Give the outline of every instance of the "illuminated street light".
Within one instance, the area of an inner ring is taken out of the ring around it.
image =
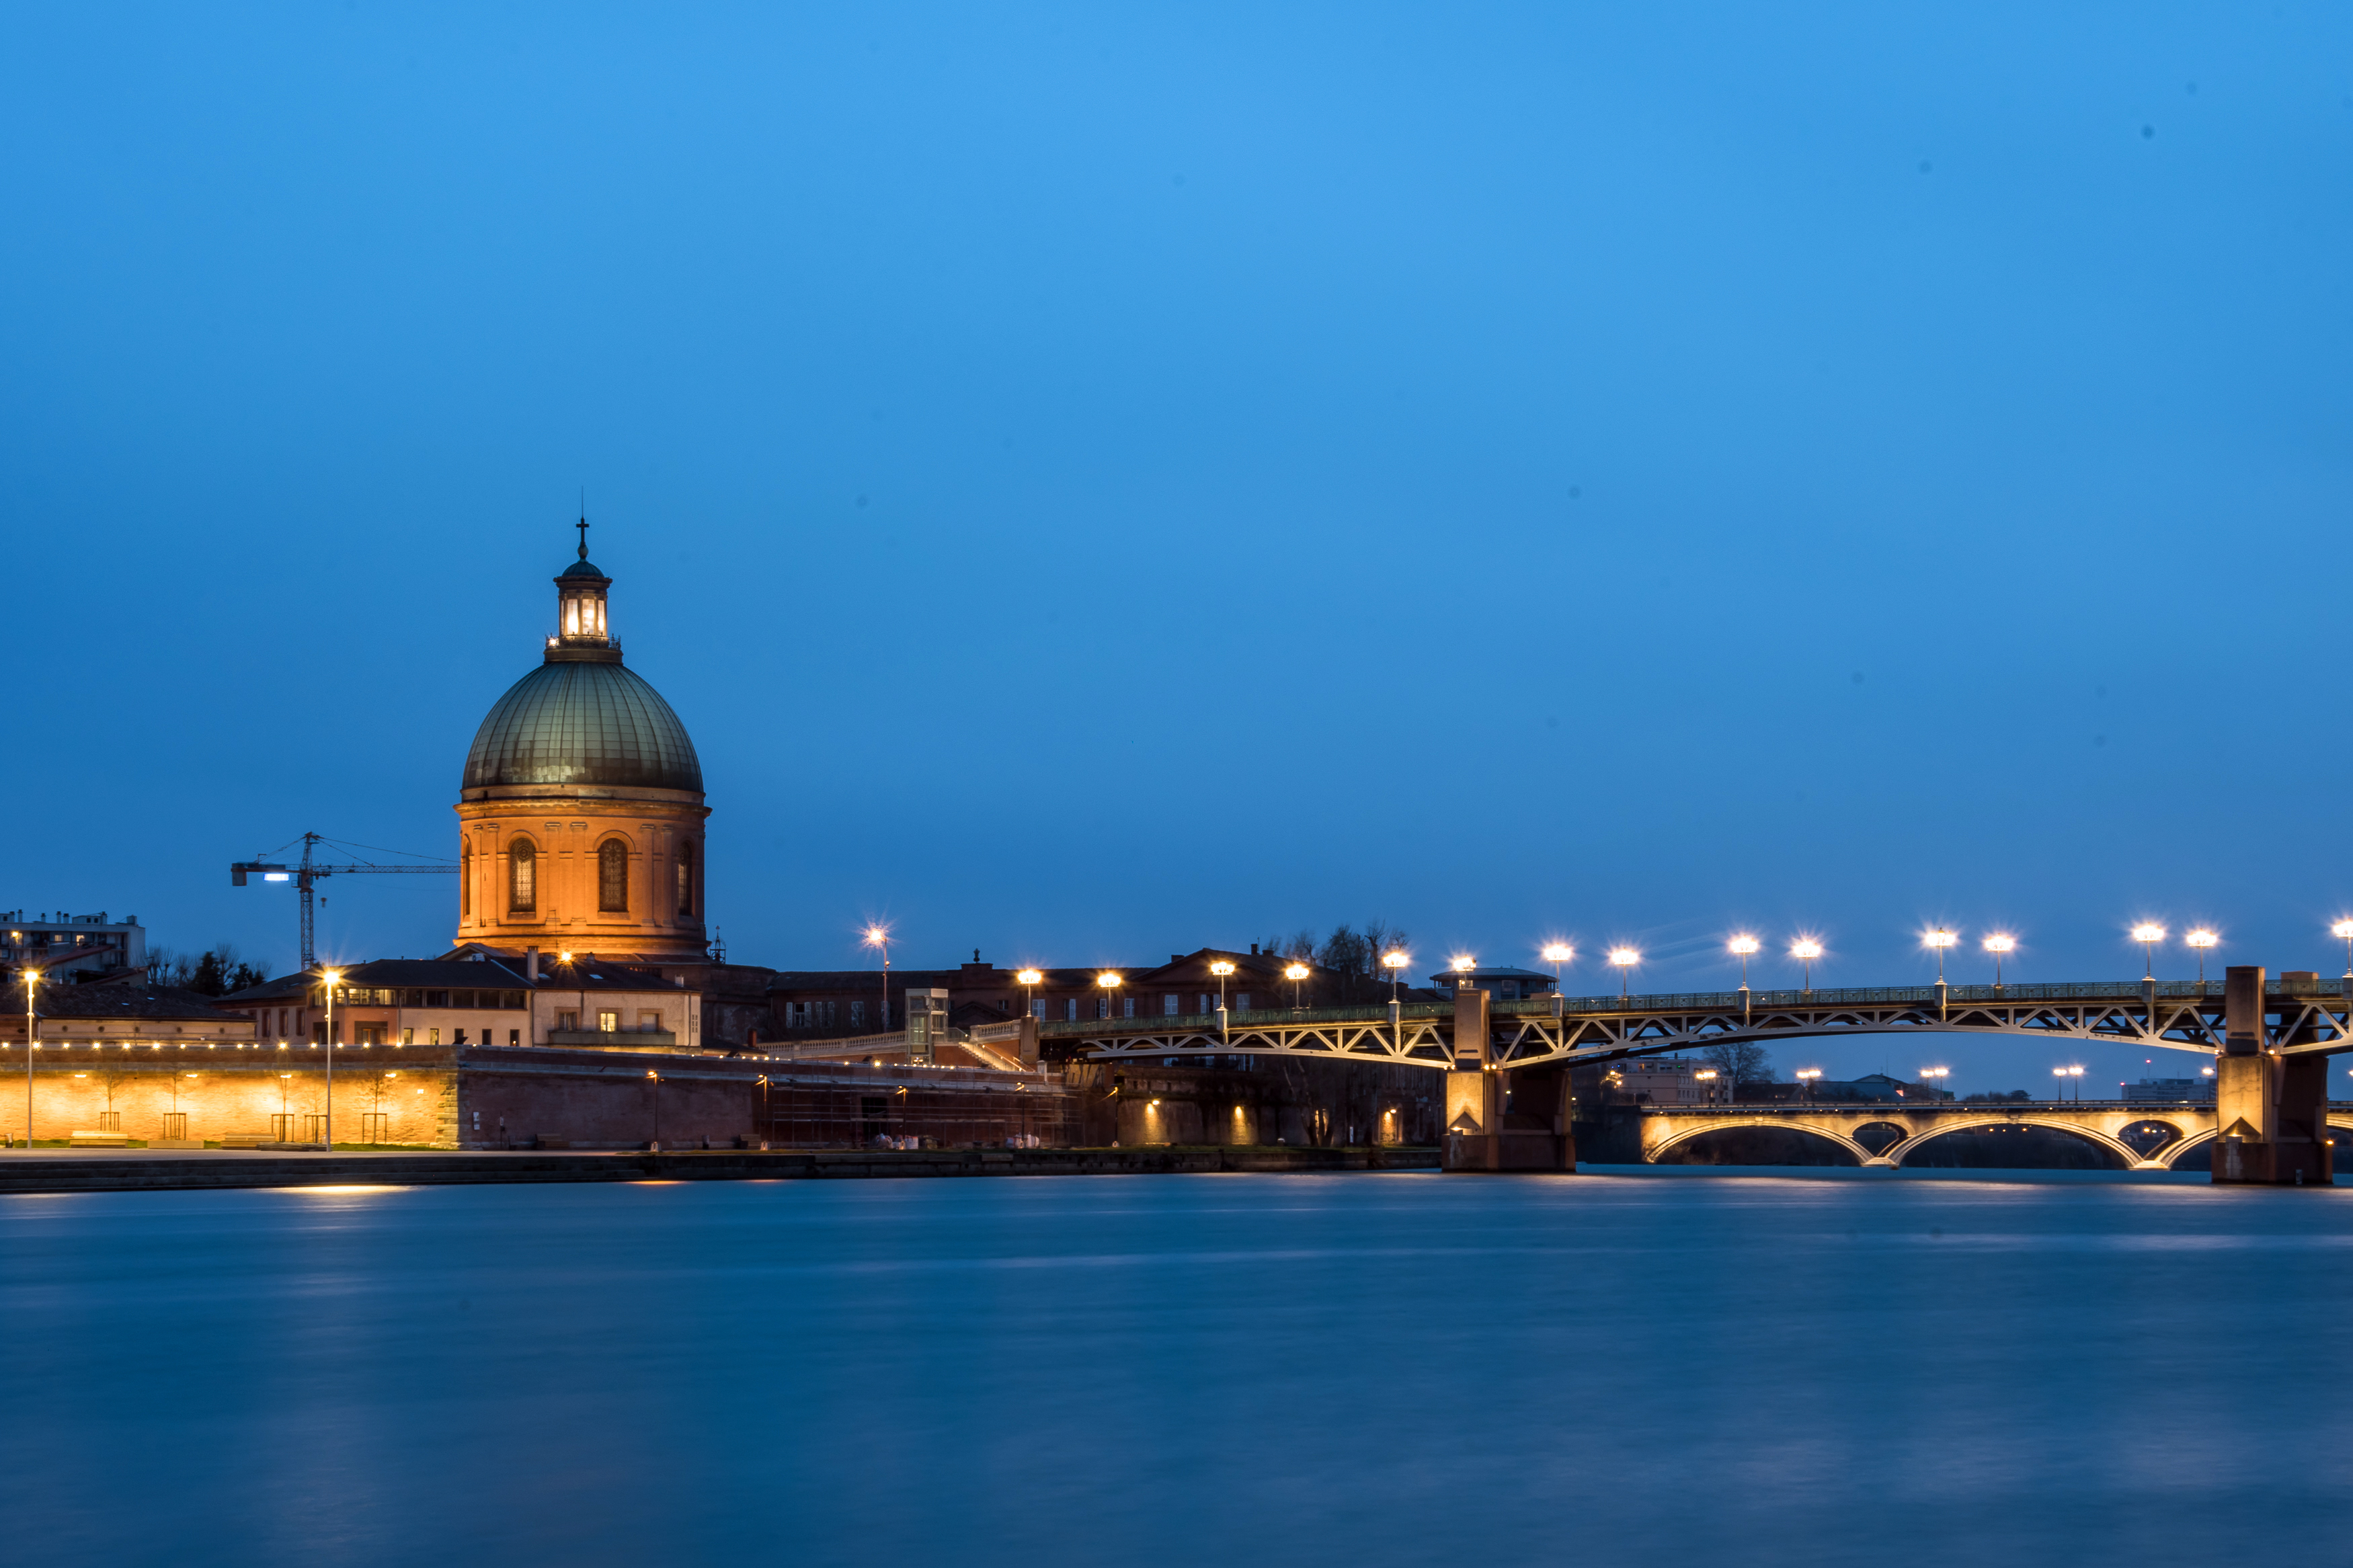
[[[332,1077],[336,1034],[333,1011],[336,987],[343,976],[341,972],[326,968],[322,973],[326,984],[326,1015],[325,1123],[322,1142],[328,1152],[332,1152]]]
[[[1301,1008],[1301,984],[1312,974],[1309,966],[1303,963],[1295,962],[1286,966],[1283,976],[1293,984],[1294,993],[1294,1012]]]
[[[2130,939],[2144,945],[2146,963],[2145,979],[2153,980],[2153,948],[2155,943],[2165,940],[2167,933],[2165,927],[2155,923],[2145,922],[2133,927]]]
[[[42,977],[42,973],[37,969],[26,968],[22,976],[26,987],[26,1148],[29,1152],[34,1144],[34,1056],[36,1035],[35,987]]]
[[[1096,984],[1104,993],[1103,1003],[1104,1017],[1108,1018],[1113,1016],[1118,987],[1124,984],[1124,976],[1116,972],[1105,971],[1098,974]]]
[[[1949,930],[1939,927],[1924,933],[1923,938],[1924,944],[1936,951],[1938,967],[1936,983],[1941,988],[1945,984],[1944,962],[1946,951],[1955,944],[1957,940],[1957,934]]]
[[[1694,1073],[1694,1080],[1708,1084],[1709,1103],[1717,1103],[1717,1084],[1722,1084],[1723,1103],[1730,1103],[1733,1081],[1728,1073],[1716,1068],[1704,1068]]]
[[[1402,970],[1410,963],[1410,955],[1401,950],[1393,950],[1382,955],[1381,963],[1390,972],[1392,982],[1392,1003],[1398,1001],[1398,986]]]
[[[1792,1076],[1803,1085],[1806,1099],[1810,1103],[1812,1100],[1813,1083],[1823,1076],[1820,1068],[1797,1069]]]
[[[1755,937],[1744,933],[1734,936],[1728,945],[1730,952],[1741,959],[1742,978],[1741,990],[1745,992],[1749,989],[1748,964],[1749,958],[1760,951],[1761,944]]]
[[[2353,978],[2353,919],[2339,921],[2331,928],[2332,934],[2348,942],[2348,963],[2347,975]]]
[[[1035,1015],[1034,988],[1043,981],[1043,973],[1036,968],[1026,968],[1017,973],[1016,981],[1025,988],[1025,1015]]]
[[[1810,967],[1812,963],[1822,956],[1823,949],[1819,942],[1810,938],[1799,938],[1789,949],[1790,956],[1799,959],[1803,964],[1804,993],[1810,996]]]
[[[1919,1068],[1919,1076],[1924,1081],[1934,1080],[1930,1085],[1941,1098],[1951,1098],[1944,1093],[1942,1081],[1949,1077],[1949,1068],[1943,1067]]]
[[[1609,963],[1620,968],[1621,976],[1621,1005],[1629,999],[1629,981],[1631,968],[1640,963],[1641,955],[1637,950],[1622,946],[1610,950],[1607,958]]]
[[[2062,1079],[2063,1094],[2061,1098],[2064,1099],[2064,1089],[2068,1081],[2073,1080],[2075,1088],[2074,1099],[2080,1104],[2080,1081],[2086,1069],[2081,1066],[2057,1067],[2052,1069],[2054,1077]]]
[[[2219,943],[2219,935],[2211,930],[2202,928],[2190,931],[2185,935],[2184,942],[2199,952],[2198,982],[2202,994],[2205,983],[2204,965],[2206,952]]]
[[[1984,938],[1981,946],[1985,951],[1994,955],[1996,963],[1996,979],[1995,987],[1998,991],[2003,988],[2002,973],[2002,961],[2005,956],[2014,950],[2015,942],[2013,938],[2006,934],[1996,933]]]
[[[889,945],[891,931],[887,924],[878,922],[870,925],[862,935],[862,944],[880,949],[882,960],[881,1028],[887,1031],[890,1011],[888,977],[890,965]]]
[[[1543,961],[1553,963],[1556,968],[1556,994],[1563,990],[1562,966],[1575,957],[1573,947],[1564,942],[1556,942],[1546,945],[1540,952]]]

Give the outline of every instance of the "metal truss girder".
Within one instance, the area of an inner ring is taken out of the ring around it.
[[[1448,1037],[1433,1021],[1407,1021],[1401,1044],[1386,1021],[1259,1025],[1234,1029],[1229,1037],[1198,1030],[1142,1031],[1104,1039],[1087,1054],[1090,1060],[1102,1061],[1180,1056],[1261,1055],[1445,1069],[1452,1065]]]

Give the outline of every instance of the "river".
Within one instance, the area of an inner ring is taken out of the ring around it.
[[[204,1563],[2037,1563],[2336,1560],[2353,1506],[2341,1317],[2353,1292],[2353,1191],[2213,1189],[2201,1179],[2036,1173],[2032,1179],[1656,1171],[1559,1178],[1386,1174],[623,1184],[96,1194],[0,1198],[0,1512],[14,1561]]]

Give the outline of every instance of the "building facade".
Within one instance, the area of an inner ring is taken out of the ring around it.
[[[147,959],[146,935],[134,914],[117,923],[103,911],[91,915],[46,914],[35,917],[21,910],[0,915],[0,960],[11,972],[35,968],[47,974],[94,974],[144,968]]]
[[[654,972],[583,955],[561,955],[548,963],[513,966],[491,959],[375,961],[340,969],[331,1024],[336,1045],[559,1047],[645,1050],[700,1050],[701,994]],[[276,979],[219,999],[216,1006],[251,1018],[258,1040],[322,1046],[331,1037],[326,981],[320,971]]]

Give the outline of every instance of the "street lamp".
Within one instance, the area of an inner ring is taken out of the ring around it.
[[[1392,983],[1392,1003],[1398,1001],[1398,987],[1402,971],[1410,963],[1410,955],[1400,950],[1392,950],[1382,956],[1381,963],[1390,973]]]
[[[1621,976],[1621,1006],[1628,1003],[1630,969],[1640,963],[1641,954],[1635,949],[1622,946],[1609,950],[1608,960],[1609,963],[1620,968]]]
[[[1924,1082],[1928,1082],[1940,1098],[1950,1098],[1944,1091],[1941,1080],[1949,1078],[1949,1068],[1943,1067],[1919,1068],[1919,1075]]]
[[[1016,981],[1025,988],[1025,1016],[1034,1016],[1034,989],[1043,979],[1042,973],[1035,968],[1027,968],[1017,973]]]
[[[1985,951],[1994,955],[1996,965],[1996,982],[1995,988],[1998,992],[2003,988],[2002,973],[2003,957],[2014,950],[2015,942],[2013,938],[2006,934],[1995,933],[1985,938],[1981,945]]]
[[[1944,966],[1946,951],[1955,944],[1957,940],[1957,934],[1950,930],[1939,927],[1924,933],[1923,943],[1936,952],[1938,966],[1936,984],[1941,987],[1945,984]]]
[[[1118,973],[1106,971],[1098,974],[1096,984],[1103,992],[1103,1016],[1110,1019],[1114,1014],[1118,989],[1124,983],[1124,976]]]
[[[333,1012],[336,987],[342,977],[341,972],[329,969],[322,971],[326,989],[326,1012],[325,1124],[323,1142],[328,1152],[332,1152],[332,1112],[333,1064],[336,1037]]]
[[[2348,953],[2348,978],[2353,978],[2353,919],[2339,921],[2331,929],[2332,934],[2347,942]]]
[[[1797,1069],[1792,1076],[1802,1084],[1807,1101],[1811,1102],[1813,1084],[1823,1076],[1820,1068]]]
[[[1729,1103],[1731,1081],[1728,1075],[1715,1068],[1703,1068],[1694,1073],[1694,1081],[1709,1084],[1708,1091],[1711,1105],[1718,1102],[1718,1091],[1716,1086],[1720,1081],[1725,1087],[1723,1103]]]
[[[1812,963],[1822,956],[1823,951],[1820,942],[1810,938],[1800,938],[1790,947],[1790,956],[1799,959],[1803,966],[1804,994],[1810,996],[1810,967]]]
[[[2058,1067],[2052,1069],[2054,1076],[2062,1080],[2062,1100],[2065,1099],[2064,1091],[2068,1082],[2073,1079],[2075,1089],[2074,1100],[2080,1104],[2080,1081],[2085,1071],[2082,1066]]]
[[[1554,963],[1556,970],[1556,994],[1560,994],[1563,988],[1562,966],[1575,957],[1573,947],[1566,943],[1556,942],[1546,945],[1541,952],[1542,960]]]
[[[2133,927],[2131,933],[2132,940],[2144,945],[2146,964],[2145,979],[2153,981],[2153,945],[2166,938],[2167,932],[2164,927],[2156,923],[2145,922]]]
[[[26,1148],[29,1152],[34,1146],[34,1057],[36,1031],[35,987],[42,977],[40,970],[27,968],[22,975],[26,988]]]
[[[1294,1012],[1301,1010],[1301,984],[1310,976],[1311,969],[1303,963],[1294,962],[1286,966],[1283,976],[1293,983],[1294,990]]]
[[[881,950],[882,965],[881,984],[881,1009],[879,1021],[881,1029],[887,1032],[890,1009],[888,976],[890,965],[889,943],[891,933],[888,925],[878,922],[869,926],[862,936],[862,944]]]
[[[659,1096],[660,1077],[658,1069],[649,1069],[646,1076],[651,1084],[653,1135],[649,1151],[659,1153],[660,1148],[659,1129],[660,1100]]]
[[[1742,975],[1741,990],[1746,993],[1749,988],[1748,960],[1761,950],[1758,940],[1748,934],[1739,934],[1732,938],[1728,945],[1730,952],[1740,958]]]
[[[2198,983],[2202,995],[2205,984],[2204,964],[2207,951],[2219,943],[2219,935],[2210,929],[2199,928],[2185,934],[2184,942],[2198,952],[2199,959]]]

